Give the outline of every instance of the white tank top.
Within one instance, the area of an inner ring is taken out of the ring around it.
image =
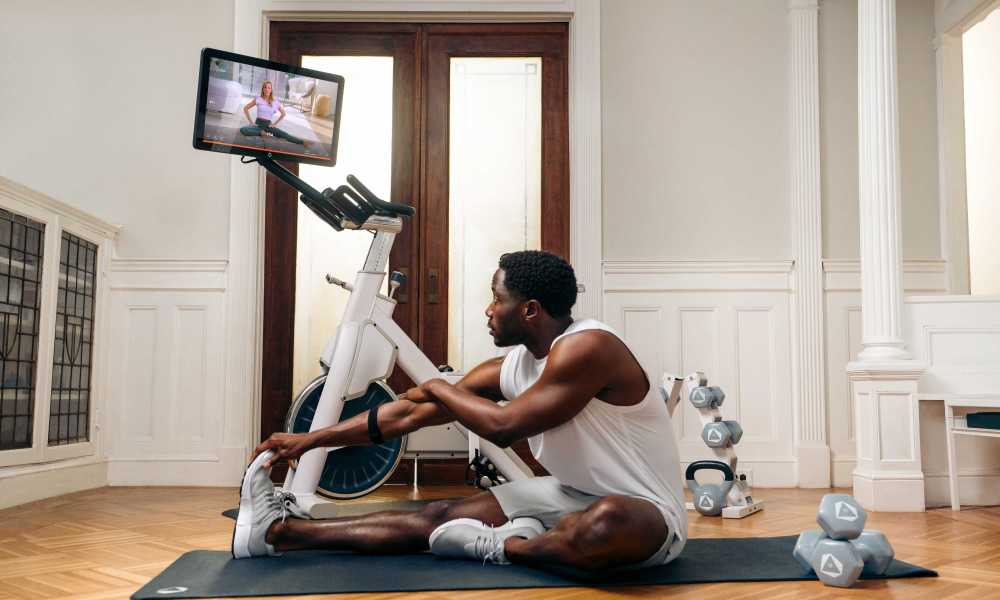
[[[589,494],[601,496],[618,495],[643,498],[656,504],[677,536],[669,554],[676,557],[687,538],[687,520],[678,449],[670,417],[653,378],[646,373],[650,388],[643,401],[633,406],[616,406],[594,398],[570,421],[527,439],[533,456],[551,474],[564,484]],[[536,382],[544,370],[548,358],[536,359],[524,345],[519,345],[506,355],[501,368],[501,390],[506,399],[513,400]],[[563,337],[582,331],[595,329],[609,332],[625,342],[612,328],[596,320],[588,319],[574,322],[552,342],[552,347]]]

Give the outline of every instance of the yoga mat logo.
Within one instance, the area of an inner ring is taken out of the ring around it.
[[[175,594],[185,592],[189,589],[187,587],[179,586],[171,586],[173,587],[162,588],[156,591],[157,594],[166,595]]]
[[[849,503],[842,501],[835,502],[835,513],[837,518],[839,519],[853,522],[859,518],[859,514],[856,508]]]

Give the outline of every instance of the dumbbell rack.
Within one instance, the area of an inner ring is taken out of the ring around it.
[[[664,373],[661,389],[671,418],[681,400],[689,401],[694,388],[707,386],[708,382],[703,372],[696,371],[683,378]],[[734,477],[734,484],[727,495],[726,500],[727,504],[720,513],[723,518],[742,518],[760,511],[764,508],[764,502],[752,499],[750,487],[745,475]],[[709,448],[714,454],[716,459],[727,464],[735,475],[738,460],[733,443],[723,447]],[[722,416],[718,405],[697,409],[703,430],[709,423],[722,422]],[[688,510],[695,510],[693,503],[689,502],[685,504]]]

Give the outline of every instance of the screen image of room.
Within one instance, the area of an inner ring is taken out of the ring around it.
[[[329,157],[334,133],[335,102],[338,96],[337,83],[217,58],[210,60],[210,69],[206,93],[204,141],[210,143],[320,158]],[[261,106],[264,102],[263,94],[267,83],[271,85],[272,99],[269,106]]]

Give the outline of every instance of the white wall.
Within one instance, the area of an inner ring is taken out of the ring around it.
[[[742,2],[728,1],[604,0],[601,16],[603,139],[604,259],[679,259],[698,258],[781,259],[789,257],[787,182],[788,157],[787,76],[787,17],[785,0]]]
[[[941,256],[938,209],[935,62],[933,47],[934,27],[934,8],[932,0],[897,0],[897,39],[902,197],[903,254],[904,258],[929,258]],[[821,152],[823,189],[823,253],[825,258],[844,259],[859,259],[858,182],[857,36],[857,0],[823,0],[820,5]]]
[[[965,111],[970,274],[971,292],[975,294],[1000,294],[1000,239],[996,234],[1000,226],[1000,109],[1000,11],[995,9],[988,17],[975,25],[962,36],[965,80]]]
[[[170,2],[38,0],[5,0],[0,11],[0,72],[5,83],[4,105],[0,118],[4,141],[0,146],[0,175],[124,227],[118,246],[119,255],[131,258],[225,258],[228,246],[229,198],[229,158],[194,150],[191,143],[199,54],[202,47],[231,48],[233,36],[232,0],[174,0]]]

